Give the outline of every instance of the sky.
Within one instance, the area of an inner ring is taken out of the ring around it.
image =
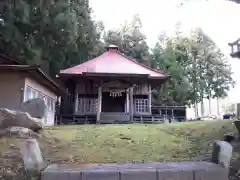
[[[228,43],[240,38],[240,24],[238,22],[240,15],[240,5],[233,2],[222,0],[211,0],[207,1],[203,0],[190,0],[190,2],[185,3],[180,7],[178,6],[183,0],[124,0],[118,1],[120,0],[90,0],[90,4],[94,11],[93,18],[97,20],[102,20],[106,29],[112,29],[117,28],[126,21],[131,21],[134,14],[139,14],[143,25],[143,33],[146,35],[148,44],[151,46],[156,42],[157,38],[161,32],[165,32],[170,35],[174,32],[176,23],[180,22],[183,30],[187,32],[192,28],[199,27],[214,40],[224,53],[229,56],[231,50]],[[240,72],[237,67],[240,65],[240,60],[229,58],[229,62],[232,66],[234,74],[234,78],[237,82],[235,87],[229,93],[228,101],[233,102],[240,102],[240,95],[238,95],[240,91]],[[216,106],[215,102],[214,108]]]

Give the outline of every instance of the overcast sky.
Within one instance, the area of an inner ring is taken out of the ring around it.
[[[143,25],[143,31],[147,38],[147,40],[150,46],[155,43],[160,32],[164,31],[170,34],[174,32],[175,24],[180,21],[183,27],[187,31],[194,27],[201,27],[218,45],[227,56],[230,52],[230,48],[227,43],[231,42],[240,37],[240,26],[239,22],[240,12],[240,5],[224,0],[210,0],[210,2],[202,0],[193,0],[189,3],[186,3],[182,6],[180,8],[177,6],[182,0],[124,0],[90,0],[91,7],[93,8],[94,14],[94,18],[103,21],[106,29],[117,28],[127,20],[131,20],[134,14],[139,14]],[[237,81],[237,85],[229,94],[231,100],[236,100],[240,101],[240,84],[238,81],[238,76],[240,78],[240,72],[237,67],[240,65],[240,60],[229,59],[234,72],[234,77]]]

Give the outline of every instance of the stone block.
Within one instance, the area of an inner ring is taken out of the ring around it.
[[[82,164],[51,165],[47,167],[43,173],[42,180],[216,180],[226,180],[227,174],[227,169],[223,168],[219,165],[213,163],[205,162],[178,162],[174,163],[156,163],[128,164]]]
[[[221,148],[218,142],[219,141],[214,141],[212,146],[213,148],[212,153],[212,157],[211,162],[217,164],[219,163],[219,158],[220,148]]]
[[[121,180],[158,180],[157,176],[157,172],[156,169],[130,169],[128,170],[124,170],[120,172],[121,176]]]
[[[194,180],[194,178],[193,171],[189,170],[173,169],[162,169],[158,170],[158,180]]]
[[[54,171],[50,172],[43,172],[41,176],[41,180],[70,180],[69,177],[69,173],[67,172]],[[81,176],[79,176],[79,180],[80,180]],[[75,180],[74,178],[73,180]]]
[[[82,174],[82,180],[119,180],[119,174],[121,174],[117,171],[100,170],[94,170],[96,171],[83,171]]]
[[[46,117],[47,115],[47,106],[44,100],[39,98],[34,98],[36,99],[31,99],[22,103],[20,110],[21,111],[29,113],[32,117],[41,119]]]
[[[237,118],[239,121],[240,117],[240,103],[237,103]]]
[[[28,139],[24,142],[23,142],[20,148],[20,151],[23,158],[24,163],[24,167],[27,169],[36,170],[42,170],[44,167],[45,166],[41,151],[39,147],[38,143],[36,139]]]
[[[223,168],[219,167],[218,169],[214,169],[202,170],[198,170],[194,172],[194,180],[229,180],[228,175],[228,170],[225,168]]]
[[[65,169],[61,168],[57,165],[51,165],[43,172],[42,173],[41,180],[81,180],[82,178],[82,172],[76,169]]]
[[[82,173],[80,172],[73,171],[69,173],[69,180],[82,180]]]
[[[32,130],[35,132],[37,132],[43,128],[42,120],[37,118],[32,117],[29,113],[25,112],[18,111],[6,109],[7,108],[0,108],[0,129],[4,129],[15,126],[18,127],[24,127]]]
[[[240,136],[240,117],[238,118],[238,120],[234,121],[234,124],[238,132],[238,135]],[[239,115],[240,116],[240,115]]]
[[[221,141],[217,140],[219,141],[214,141],[213,145],[212,160],[213,163],[221,165],[223,167],[228,169],[232,155],[233,148],[232,147],[229,143],[224,141]]]
[[[3,130],[0,130],[0,137],[5,136],[14,137],[12,136],[19,138],[27,139],[28,138],[38,138],[39,136],[39,134],[27,128],[22,127],[18,127],[14,126]]]

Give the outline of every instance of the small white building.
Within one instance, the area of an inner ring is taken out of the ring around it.
[[[13,59],[0,55],[0,108],[17,109],[21,106],[22,102],[26,101],[33,98],[40,98],[45,100],[48,110],[47,117],[43,123],[48,126],[54,125],[55,115],[56,110],[55,109],[55,105],[60,94],[63,91],[59,85],[55,82],[38,67],[29,65],[23,65],[19,62]]]

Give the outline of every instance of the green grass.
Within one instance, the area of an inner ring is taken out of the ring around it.
[[[145,125],[141,124],[119,125],[100,125],[58,126],[44,130],[44,136],[50,139],[57,139],[54,148],[42,147],[47,154],[55,148],[60,149],[53,155],[58,160],[83,163],[99,163],[114,162],[123,163],[128,162],[141,163],[139,162],[166,161],[195,160],[210,156],[211,150],[210,144],[217,139],[223,139],[223,133],[236,131],[232,121],[207,121],[203,122],[196,122],[167,124],[159,124]],[[51,161],[55,161],[53,156]]]
[[[211,149],[210,145],[214,140],[223,139],[224,133],[229,132],[237,133],[232,121],[227,120],[225,121],[213,121],[197,122],[166,124],[157,124],[147,125],[141,124],[119,125],[87,125],[65,126],[57,126],[50,128],[45,128],[38,140],[45,159],[49,163],[79,163],[83,164],[94,163],[119,163],[132,162],[134,163],[149,162],[182,161],[187,160],[199,160],[211,157]],[[22,163],[19,147],[23,140],[15,137],[2,137],[0,140],[0,179],[9,179],[18,176],[18,180],[23,178],[19,174]]]

